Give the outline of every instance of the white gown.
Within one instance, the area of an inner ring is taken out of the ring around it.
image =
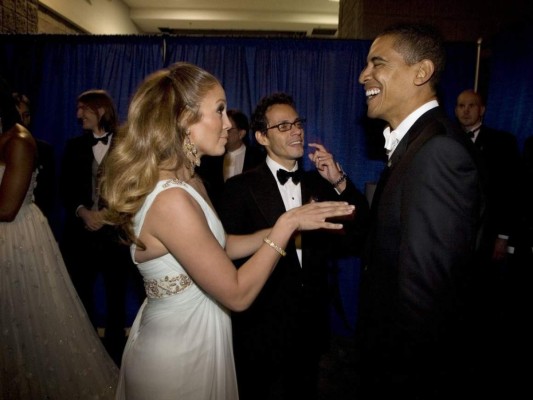
[[[117,399],[139,400],[234,400],[238,398],[233,356],[231,322],[229,312],[194,283],[184,269],[171,254],[137,265],[144,279],[147,298],[141,307],[133,324],[123,357]],[[179,187],[191,194],[202,208],[211,230],[221,245],[225,246],[225,232],[219,219],[202,197],[188,184],[175,180],[159,182],[136,216],[134,223],[135,235],[139,234],[146,214],[158,193],[170,187]],[[132,246],[132,258],[136,247]]]
[[[32,200],[36,174],[34,174],[25,201],[13,222],[0,222],[0,399],[5,400],[20,400],[113,399],[119,370],[107,353],[91,324],[72,284],[55,240],[46,219]],[[0,165],[0,183],[5,167]]]

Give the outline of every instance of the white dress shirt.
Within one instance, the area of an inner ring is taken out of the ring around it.
[[[246,147],[243,143],[239,148],[233,151],[227,151],[224,157],[223,168],[224,182],[231,177],[242,173],[243,169]]]
[[[101,141],[92,147],[93,153],[94,156],[98,164],[100,164],[108,150],[111,143],[112,138],[112,134],[111,133],[108,137],[108,141],[106,145]],[[95,135],[93,133],[94,138],[100,138]],[[106,134],[104,136],[108,134],[106,132]]]
[[[301,187],[300,183],[296,184],[290,179],[282,186],[278,180],[276,173],[278,169],[286,169],[268,156],[266,158],[266,162],[273,175],[276,180],[277,185],[285,206],[285,209],[288,210],[298,207],[302,205]],[[296,249],[300,265],[302,265],[302,250],[297,245],[297,249]],[[297,162],[295,166],[290,172],[298,170],[298,166]]]
[[[394,131],[391,131],[389,126],[386,127],[383,133],[386,141],[384,146],[389,160],[398,144],[415,122],[426,112],[438,106],[437,100],[431,100],[420,107],[407,116],[398,126]]]

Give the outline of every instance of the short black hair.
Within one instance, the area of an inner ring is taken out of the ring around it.
[[[17,123],[21,123],[20,115],[16,107],[15,100],[13,99],[12,92],[8,83],[0,76],[0,120],[1,124],[0,128],[0,132],[6,131],[10,129],[11,127]]]
[[[237,129],[241,130],[245,130],[247,131],[247,133],[250,128],[248,118],[242,111],[235,109],[231,109],[227,111],[227,113],[228,117],[232,119],[235,124]]]
[[[444,41],[440,32],[435,26],[424,23],[398,23],[387,28],[377,36],[380,37],[390,35],[396,37],[394,47],[399,53],[403,55],[405,61],[408,65],[412,65],[425,59],[432,61],[435,68],[434,73],[430,80],[430,82],[435,89],[445,66],[446,58],[446,52],[444,46]]]
[[[26,104],[28,107],[29,109],[30,105],[30,101],[27,96],[21,93],[15,92],[11,94],[17,106],[21,105],[19,104]]]
[[[290,106],[296,109],[295,104],[293,98],[289,94],[282,92],[277,92],[262,98],[256,107],[252,117],[251,129],[255,132],[259,131],[263,133],[267,131],[268,125],[267,127],[266,113],[269,108],[274,105],[279,104],[285,104]]]

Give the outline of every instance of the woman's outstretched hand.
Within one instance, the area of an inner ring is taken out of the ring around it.
[[[327,219],[352,215],[355,211],[355,206],[345,202],[333,201],[325,201],[323,202],[313,202],[290,210],[284,213],[280,218],[287,222],[293,227],[295,231],[300,231],[320,229],[342,229],[342,224],[329,221]]]

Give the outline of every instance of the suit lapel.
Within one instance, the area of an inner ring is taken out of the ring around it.
[[[256,179],[251,182],[251,195],[257,206],[270,226],[274,225],[280,215],[286,211],[281,195],[279,192],[276,180],[265,162],[263,162],[257,169]]]
[[[485,131],[484,130],[483,125],[482,125],[474,143],[477,148],[482,152],[486,141],[487,136]]]
[[[403,176],[405,171],[409,166],[412,159],[421,147],[431,138],[436,134],[435,130],[427,130],[428,121],[440,111],[438,107],[428,111],[419,118],[407,132],[398,145],[390,160],[390,169],[379,183],[382,185],[379,192],[379,197],[390,188],[393,188],[398,185],[399,181]]]

